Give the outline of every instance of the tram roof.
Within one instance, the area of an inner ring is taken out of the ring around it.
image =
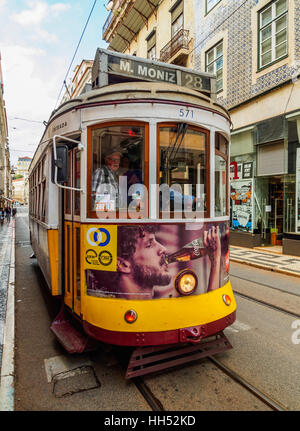
[[[214,111],[225,117],[230,121],[230,115],[226,109],[215,101],[215,76],[210,74],[197,72],[180,66],[143,59],[98,48],[96,54],[92,71],[93,89],[81,94],[77,97],[64,103],[51,113],[49,120],[33,159],[42,151],[40,146],[45,140],[46,134],[54,120],[66,112],[92,106],[98,103],[118,102],[122,103],[134,100],[158,102],[162,100],[166,103],[183,103]],[[193,80],[198,83],[197,79],[201,80],[202,87],[191,85],[183,85],[184,81],[188,84]],[[34,165],[33,160],[29,169]],[[139,72],[143,76],[137,76]]]

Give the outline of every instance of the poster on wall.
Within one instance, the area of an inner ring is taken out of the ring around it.
[[[297,233],[300,233],[300,148],[297,148],[296,159],[296,206],[295,204],[296,209],[295,214],[296,212],[296,229],[295,229]]]
[[[231,187],[230,193],[231,201],[231,218],[232,228],[238,230],[250,232],[254,231],[253,230],[253,182],[252,178],[247,180],[241,180],[231,181]]]

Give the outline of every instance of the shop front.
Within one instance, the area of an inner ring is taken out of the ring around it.
[[[276,117],[239,131],[233,132],[232,136],[230,172],[231,186],[231,244],[247,247],[268,246],[275,245],[283,246],[283,254],[300,255],[300,146],[299,142],[300,130],[300,113]]]
[[[231,244],[246,247],[254,247],[260,245],[260,236],[257,232],[256,226],[255,209],[255,184],[254,177],[256,169],[255,140],[256,128],[251,126],[243,129],[237,132],[233,132],[231,138],[230,180],[230,207],[231,229]]]
[[[287,254],[300,256],[300,111],[287,115],[286,119],[288,123],[288,175],[286,175],[284,185],[284,223],[283,246],[283,253]]]

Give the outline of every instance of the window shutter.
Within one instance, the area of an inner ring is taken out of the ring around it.
[[[258,149],[257,158],[257,176],[270,175],[277,175],[285,173],[285,162],[284,141],[279,141],[281,142],[276,142],[271,144],[259,145],[257,149]]]
[[[181,1],[176,8],[171,11],[171,22],[173,23],[183,12],[183,1]]]

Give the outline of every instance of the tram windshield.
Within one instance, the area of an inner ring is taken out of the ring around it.
[[[92,129],[92,152],[91,169],[92,173],[91,182],[91,193],[90,212],[97,212],[98,218],[101,213],[107,214],[107,218],[111,216],[115,217],[123,207],[126,209],[129,204],[135,197],[133,190],[135,184],[143,185],[145,181],[145,127],[128,123],[125,125],[110,125],[103,127],[97,127]],[[123,194],[119,188],[122,183],[125,189]],[[122,196],[126,196],[126,201],[122,200]]]
[[[159,179],[160,185],[165,184],[174,190],[173,199],[170,200],[171,210],[176,210],[176,199],[178,205],[179,213],[181,213],[181,208],[192,210],[196,209],[202,211],[206,216],[208,205],[208,193],[207,189],[208,185],[208,133],[182,123],[175,125],[161,125],[159,129],[159,150],[160,156]],[[164,207],[165,199],[160,199],[161,212],[169,209]]]

